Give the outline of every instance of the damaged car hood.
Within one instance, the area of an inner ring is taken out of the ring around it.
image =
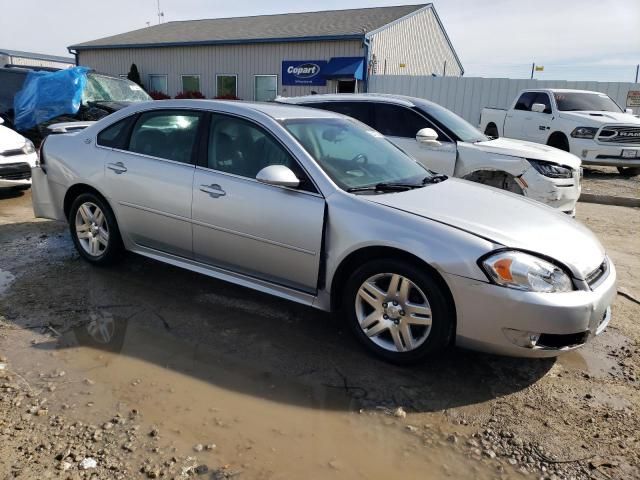
[[[465,147],[476,148],[488,153],[538,160],[571,167],[573,169],[579,169],[581,165],[581,160],[576,156],[570,153],[546,145],[520,140],[505,138],[498,138],[492,140],[470,144],[464,143]]]
[[[605,251],[595,235],[587,228],[567,215],[537,202],[497,189],[458,179],[450,179],[440,183],[404,192],[362,196],[367,200],[455,227],[507,247],[533,252],[555,259],[570,268],[576,277],[581,278],[596,269],[604,261]]]

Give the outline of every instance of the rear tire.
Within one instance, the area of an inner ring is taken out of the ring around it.
[[[441,285],[426,269],[417,267],[407,261],[390,259],[382,260],[369,261],[355,270],[346,283],[342,308],[350,327],[358,340],[371,352],[383,359],[396,364],[408,364],[417,362],[429,355],[437,354],[449,346],[453,337],[455,324],[454,306]]]
[[[68,218],[71,236],[75,246],[81,256],[90,263],[98,266],[113,264],[121,258],[123,246],[119,230],[112,210],[103,198],[93,193],[83,193],[73,201]]]
[[[640,167],[617,167],[618,170],[621,175],[625,177],[631,177],[635,176],[640,175]]]

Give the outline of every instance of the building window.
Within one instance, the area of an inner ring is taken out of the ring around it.
[[[168,79],[167,75],[150,74],[148,78],[148,86],[149,92],[159,92],[164,94],[168,94]]]
[[[216,97],[221,98],[237,98],[237,75],[226,75],[216,75]]]
[[[255,80],[254,99],[257,101],[267,102],[272,101],[276,98],[278,91],[278,75],[256,75]]]
[[[182,92],[200,92],[200,75],[181,75],[182,83]]]

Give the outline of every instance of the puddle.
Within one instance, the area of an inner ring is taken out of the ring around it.
[[[558,364],[568,369],[581,371],[597,378],[607,378],[614,374],[618,367],[618,358],[611,355],[611,351],[616,351],[629,344],[628,338],[610,327],[605,333],[594,341],[588,344],[584,347],[562,355],[558,357]]]
[[[14,275],[7,271],[1,270],[0,268],[0,295],[4,294],[8,289],[11,284],[14,280],[15,279]]]
[[[349,479],[398,478],[408,479],[471,478],[495,478],[495,471],[481,463],[470,460],[445,442],[445,425],[417,425],[413,432],[408,429],[412,416],[402,420],[383,413],[361,412],[357,395],[343,389],[284,380],[273,373],[233,363],[206,345],[185,342],[161,329],[154,329],[106,312],[92,313],[86,325],[32,345],[27,331],[21,331],[19,341],[9,342],[7,355],[13,367],[34,385],[46,386],[42,373],[47,377],[54,371],[65,371],[64,376],[53,393],[47,393],[50,409],[66,404],[71,407],[64,415],[73,415],[77,420],[96,423],[117,413],[138,409],[146,425],[157,427],[162,439],[184,454],[192,454],[211,465],[232,465],[243,472],[240,478],[324,478]],[[191,449],[197,444],[216,444],[215,451],[194,454]]]

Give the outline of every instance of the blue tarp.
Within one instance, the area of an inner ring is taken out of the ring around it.
[[[365,59],[362,57],[333,57],[322,70],[322,76],[329,79],[346,78],[360,80],[364,80],[364,65]]]
[[[81,105],[82,93],[86,85],[88,68],[82,67],[76,67],[54,72],[33,71],[28,74],[22,89],[14,97],[15,126],[17,130],[25,130],[64,114],[76,115]]]

